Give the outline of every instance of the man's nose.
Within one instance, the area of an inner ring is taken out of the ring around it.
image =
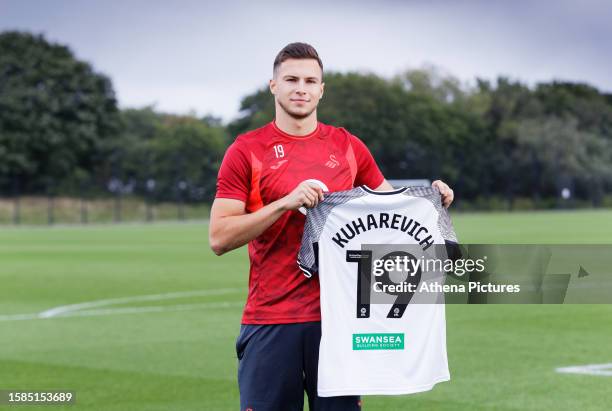
[[[297,84],[296,92],[299,94],[306,94],[305,87],[305,81],[303,80],[299,80]]]

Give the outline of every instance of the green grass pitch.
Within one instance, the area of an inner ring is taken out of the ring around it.
[[[0,409],[30,409],[128,411],[235,410],[239,407],[234,346],[246,293],[248,264],[245,247],[218,258],[208,248],[206,223],[184,223],[134,224],[83,227],[26,228],[0,228],[0,389],[37,390],[63,389],[77,391],[77,404],[63,407],[4,407]],[[392,397],[376,396],[363,398],[364,410],[608,410],[612,405],[612,377],[555,373],[555,367],[589,364],[612,363],[612,305],[521,306],[472,306],[447,305],[448,354],[452,379],[423,394]],[[453,220],[461,242],[530,243],[612,243],[612,211],[570,211],[497,214],[453,214]],[[54,308],[79,303],[89,303],[65,314],[45,319],[34,319],[35,314]],[[135,299],[131,297],[158,294],[165,296]]]

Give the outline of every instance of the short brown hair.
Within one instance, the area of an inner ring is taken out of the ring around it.
[[[289,59],[315,59],[318,63],[323,72],[323,65],[321,60],[315,48],[309,44],[305,43],[295,42],[297,43],[291,43],[284,47],[277,55],[274,61],[273,68],[274,73],[280,64]]]

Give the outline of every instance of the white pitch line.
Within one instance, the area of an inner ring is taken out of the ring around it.
[[[243,290],[239,288],[228,288],[224,289],[217,289],[192,291],[176,292],[136,296],[98,300],[87,302],[56,307],[39,313],[38,316],[42,318],[47,318],[79,310],[109,306],[134,302],[151,301],[156,301],[180,298],[228,294],[237,292]]]
[[[244,302],[215,302],[213,303],[185,304],[181,305],[161,306],[128,307],[120,308],[110,308],[94,310],[85,310],[69,312],[52,317],[42,317],[37,314],[26,314],[4,315],[0,316],[0,322],[7,321],[40,320],[56,318],[98,316],[124,314],[134,314],[156,312],[162,312],[185,311],[201,309],[210,309],[236,307],[243,306]]]
[[[7,321],[13,321],[30,320],[39,319],[39,317],[37,313],[32,313],[34,314],[18,314],[0,315],[0,322]]]
[[[604,364],[589,364],[580,366],[576,366],[556,368],[555,371],[559,373],[582,374],[598,376],[605,376],[612,377],[612,363],[608,363]]]
[[[216,302],[214,303],[184,304],[180,305],[164,306],[151,306],[135,307],[113,308],[94,310],[87,310],[70,312],[57,317],[57,318],[72,317],[84,317],[123,314],[132,314],[156,312],[186,311],[193,310],[211,308],[223,308],[243,306],[244,302]]]
[[[200,308],[212,308],[227,307],[237,305],[241,305],[243,303],[225,302],[218,302],[164,306],[129,307],[97,310],[90,310],[93,308],[106,307],[114,305],[134,302],[151,301],[157,301],[182,298],[217,295],[230,294],[242,291],[242,288],[226,288],[224,289],[216,289],[176,292],[135,296],[98,300],[87,302],[56,307],[37,313],[15,314],[0,315],[0,322],[5,321],[18,321],[25,320],[46,319],[56,317],[105,315],[129,313],[173,311],[197,309]]]

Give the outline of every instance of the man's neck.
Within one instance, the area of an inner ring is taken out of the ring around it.
[[[280,130],[288,134],[296,136],[305,136],[315,131],[317,127],[317,121],[316,110],[309,116],[303,119],[295,119],[285,113],[280,114],[278,111],[275,117],[275,124]]]

